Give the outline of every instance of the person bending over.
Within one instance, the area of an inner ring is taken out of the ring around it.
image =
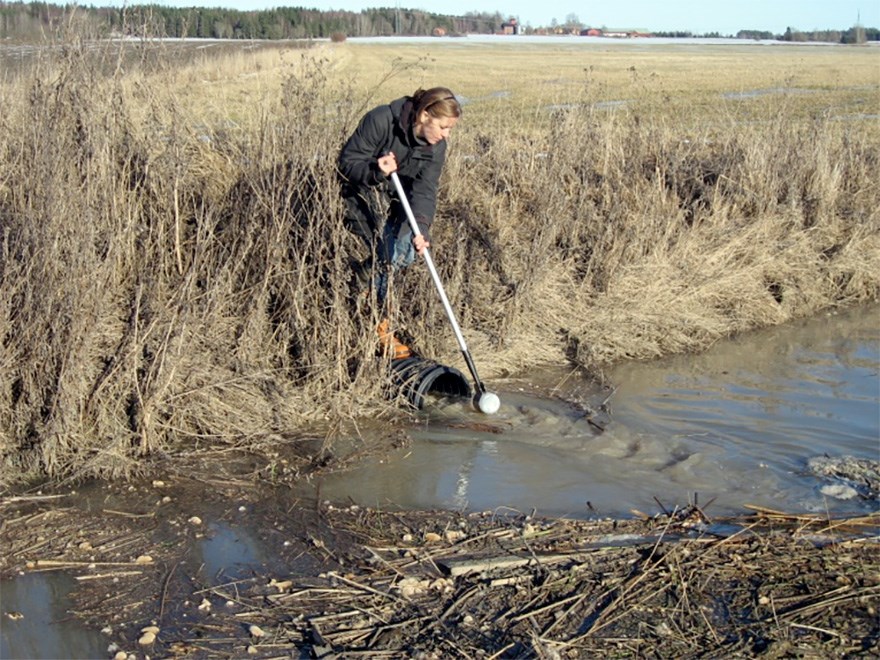
[[[391,101],[366,113],[339,153],[338,168],[345,208],[345,226],[366,244],[371,255],[355,266],[353,277],[355,289],[362,292],[374,285],[382,316],[377,331],[382,350],[395,359],[410,357],[412,351],[395,337],[390,327],[387,305],[390,272],[405,268],[430,245],[430,228],[435,215],[438,184],[446,156],[447,138],[461,115],[461,106],[453,93],[445,87],[434,87]],[[390,178],[397,171],[422,236],[414,236]],[[388,207],[387,215],[380,212],[383,206]],[[384,205],[377,200],[383,197],[388,202]]]

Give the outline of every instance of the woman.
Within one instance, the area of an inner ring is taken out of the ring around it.
[[[446,140],[461,115],[461,106],[451,91],[443,86],[419,91],[377,107],[366,114],[339,154],[338,166],[346,208],[345,226],[366,243],[371,255],[354,269],[356,286],[361,290],[369,286],[374,264],[379,266],[374,282],[378,301],[384,307],[387,295],[389,271],[405,268],[430,245],[430,229],[436,209],[436,196],[446,152]],[[395,338],[390,330],[386,311],[378,329],[381,346],[395,359],[411,356],[411,350]],[[396,170],[406,193],[422,236],[414,236],[389,177]],[[376,191],[391,203],[386,218],[376,208]]]

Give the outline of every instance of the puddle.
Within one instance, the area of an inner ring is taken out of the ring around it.
[[[779,95],[803,95],[816,93],[816,90],[796,88],[787,88],[780,87],[776,88],[769,88],[752,90],[748,90],[737,92],[730,92],[722,94],[722,98],[729,100],[739,100],[752,99],[766,96]]]
[[[213,522],[208,525],[207,535],[197,543],[196,554],[201,562],[201,575],[207,584],[216,585],[249,578],[259,573],[266,562],[265,550],[260,542],[252,535],[252,531],[240,526],[232,526],[224,522]]]
[[[316,572],[317,560],[309,555],[283,558],[270,551],[264,534],[275,535],[275,542],[289,534],[293,544],[300,538],[298,521],[281,518],[282,524],[257,524],[271,518],[277,502],[270,487],[263,491],[260,504],[227,501],[222,495],[200,498],[188,486],[182,490],[172,481],[158,489],[150,486],[131,487],[115,492],[102,483],[84,484],[77,492],[65,497],[65,502],[93,513],[108,510],[129,512],[146,511],[155,534],[147,533],[156,543],[168,538],[172,546],[182,533],[186,539],[180,551],[185,559],[165,574],[169,581],[163,629],[191,625],[206,614],[174,596],[181,587],[177,580],[194,585],[200,598],[220,603],[213,588],[229,587],[230,599],[241,583],[258,581],[269,576],[282,577],[298,571]],[[73,569],[56,572],[28,572],[0,582],[0,658],[104,658],[113,656],[108,650],[114,640],[112,634],[104,635],[92,621],[91,628],[67,612],[73,605],[70,595],[81,585],[76,576],[90,576],[94,571]],[[151,621],[142,620],[131,610],[113,626],[145,625]],[[174,499],[167,504],[155,498],[157,492],[175,493]],[[196,512],[205,522],[184,522]]]
[[[837,115],[831,118],[833,121],[850,122],[868,121],[880,119],[880,114],[864,113],[855,113],[857,114]]]
[[[3,617],[0,623],[0,658],[30,660],[41,658],[63,658],[72,660],[82,658],[108,658],[108,640],[97,631],[89,630],[71,616],[67,610],[71,605],[69,594],[76,585],[75,578],[65,573],[28,573],[11,580],[0,580],[0,608]]]
[[[622,107],[628,104],[628,100],[609,100],[611,101],[606,101],[594,103],[592,107],[596,109],[612,109]]]

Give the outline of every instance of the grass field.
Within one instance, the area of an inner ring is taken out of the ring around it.
[[[235,446],[317,432],[329,439],[363,416],[400,414],[382,395],[387,367],[373,357],[376,314],[357,315],[348,297],[348,280],[357,245],[343,230],[334,166],[337,151],[365,109],[417,89],[443,83],[461,95],[466,113],[452,136],[434,236],[436,259],[484,378],[549,362],[580,366],[598,375],[616,361],[700,350],[724,337],[847,304],[876,300],[880,291],[880,49],[869,47],[730,45],[473,44],[453,39],[407,44],[329,43],[306,49],[277,44],[233,48],[159,42],[102,46],[72,37],[0,83],[0,219],[3,229],[0,363],[0,483],[41,475],[117,475],[138,470],[145,456],[192,446]],[[425,270],[416,266],[394,284],[401,323],[423,353],[459,366],[456,345]]]
[[[675,114],[716,109],[724,95],[773,90],[781,94],[809,92],[811,99],[802,105],[802,112],[860,113],[872,104],[877,110],[880,50],[873,48],[828,48],[812,46],[720,45],[666,44],[662,45],[602,44],[573,39],[571,44],[542,45],[533,41],[523,44],[486,43],[456,45],[454,39],[440,46],[412,45],[341,44],[332,48],[339,67],[369,90],[394,60],[414,68],[410,75],[389,85],[389,94],[406,94],[413,85],[431,85],[437,80],[449,82],[461,95],[493,110],[510,105],[531,108],[557,103],[626,101]],[[766,99],[761,93],[755,97],[760,107]],[[725,112],[749,110],[749,108],[725,108]]]

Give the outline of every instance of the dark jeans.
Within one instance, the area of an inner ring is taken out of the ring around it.
[[[370,285],[374,286],[379,304],[383,306],[387,297],[390,273],[408,267],[415,259],[416,253],[412,243],[413,234],[402,208],[397,201],[392,201],[387,216],[379,211],[370,198],[358,192],[349,189],[343,191],[346,208],[345,226],[365,243],[371,255],[355,267],[354,279],[356,288],[363,291]]]

